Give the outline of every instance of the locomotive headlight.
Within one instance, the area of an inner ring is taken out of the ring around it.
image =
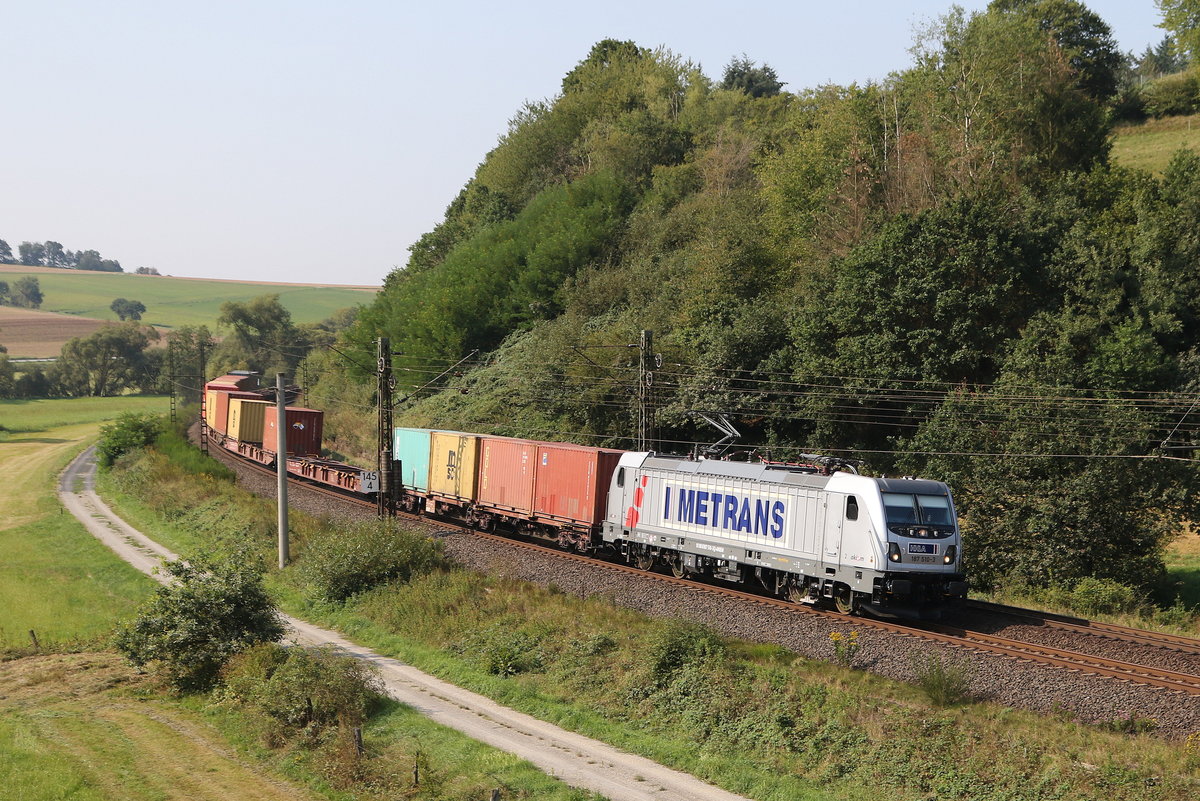
[[[956,545],[950,544],[946,549],[943,558],[943,563],[949,565],[955,562],[957,552]]]
[[[890,542],[888,548],[888,557],[889,561],[899,563],[902,558],[900,549],[897,543],[893,542]]]

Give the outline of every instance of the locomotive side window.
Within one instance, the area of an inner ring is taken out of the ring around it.
[[[853,521],[858,519],[859,514],[858,503],[856,496],[848,496],[846,503],[846,510],[845,515],[847,520]]]
[[[620,468],[617,473],[617,487],[624,487],[624,480],[625,470],[624,468]]]

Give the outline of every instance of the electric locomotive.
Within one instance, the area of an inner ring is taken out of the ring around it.
[[[662,562],[677,576],[704,575],[735,582],[757,580],[779,595],[801,603],[829,605],[849,614],[861,610],[884,616],[933,617],[966,596],[967,584],[961,569],[961,540],[951,493],[945,484],[931,480],[872,478],[847,470],[824,471],[810,467],[669,457],[648,453],[625,453],[613,474],[601,537],[634,564],[649,569]]]

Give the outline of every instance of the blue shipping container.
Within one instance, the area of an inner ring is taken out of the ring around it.
[[[421,492],[427,492],[431,441],[431,429],[394,428],[393,459],[401,462],[400,473],[400,482],[406,488],[414,489]]]

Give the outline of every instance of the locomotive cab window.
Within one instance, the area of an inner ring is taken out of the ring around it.
[[[853,521],[858,519],[859,513],[858,502],[856,496],[849,496],[846,501],[846,506],[845,515],[847,520]]]
[[[904,493],[883,493],[886,516],[889,523],[902,525],[915,524],[950,526],[954,524],[950,508],[949,499],[945,496],[923,495],[915,495]]]

